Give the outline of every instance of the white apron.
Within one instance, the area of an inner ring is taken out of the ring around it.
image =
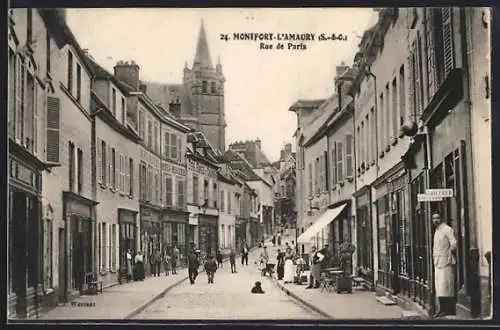
[[[435,277],[434,275],[436,297],[451,297],[455,296],[455,262],[454,251],[456,248],[456,240],[452,228],[445,223],[441,223],[437,228],[434,235],[433,256]]]
[[[284,270],[284,274],[283,281],[286,282],[292,282],[294,281],[295,271],[295,266],[292,261],[293,260],[288,259],[285,261]]]

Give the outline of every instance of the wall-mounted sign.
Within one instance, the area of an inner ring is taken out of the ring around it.
[[[425,194],[418,194],[417,197],[417,201],[420,202],[438,202],[443,200],[443,198],[438,196],[433,196]]]
[[[199,174],[213,178],[217,178],[217,172],[216,170],[205,165],[194,161],[195,160],[189,159],[188,160],[188,170],[193,172]]]
[[[443,198],[446,198],[453,197],[453,189],[426,189],[425,194],[425,195]]]
[[[172,174],[182,176],[186,176],[187,172],[186,168],[179,166],[174,165],[166,162],[164,162],[163,167],[164,171],[165,171]]]

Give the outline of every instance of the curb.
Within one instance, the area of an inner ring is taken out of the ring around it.
[[[293,293],[289,290],[282,284],[273,278],[271,280],[275,285],[289,296],[300,303],[301,304],[319,314],[328,319],[336,319],[333,316],[325,312],[314,305],[306,301],[299,296]]]

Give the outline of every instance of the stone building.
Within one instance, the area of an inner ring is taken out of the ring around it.
[[[222,251],[223,254],[228,254],[230,250],[236,248],[236,242],[235,229],[236,219],[239,215],[238,198],[237,194],[241,189],[241,184],[235,177],[229,162],[219,162],[220,169],[218,173],[218,179],[220,192],[219,213],[219,247]]]
[[[96,266],[104,285],[123,280],[126,275],[126,250],[138,251],[139,247],[139,156],[139,144],[140,138],[134,126],[128,122],[127,109],[130,88],[95,62],[89,55],[87,59],[95,74],[91,95],[91,111],[94,118],[92,130],[92,141],[95,152],[94,156],[95,176],[93,184],[94,190],[94,199],[100,201],[96,208],[97,221]]]
[[[144,83],[147,93],[155,103],[159,103],[181,122],[197,131],[201,131],[214,148],[222,151],[226,150],[225,137],[225,130],[226,126],[224,104],[224,87],[225,79],[220,58],[214,68],[209,49],[205,28],[202,21],[199,33],[193,65],[189,69],[187,61],[183,73],[183,80],[181,84],[167,84],[151,82]]]
[[[212,254],[216,252],[219,246],[219,196],[220,192],[218,179],[219,159],[221,155],[213,148],[204,135],[200,132],[193,132],[188,134],[187,159],[187,180],[188,186],[187,205],[187,209],[189,213],[189,220],[188,237],[189,243],[194,243],[203,253]]]

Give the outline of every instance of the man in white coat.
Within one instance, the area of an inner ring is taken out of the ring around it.
[[[434,213],[432,217],[432,221],[436,228],[434,235],[433,250],[433,257],[435,277],[435,292],[439,302],[439,310],[435,315],[435,317],[454,314],[455,294],[455,268],[456,260],[454,255],[457,244],[453,229],[444,221],[438,213]]]

